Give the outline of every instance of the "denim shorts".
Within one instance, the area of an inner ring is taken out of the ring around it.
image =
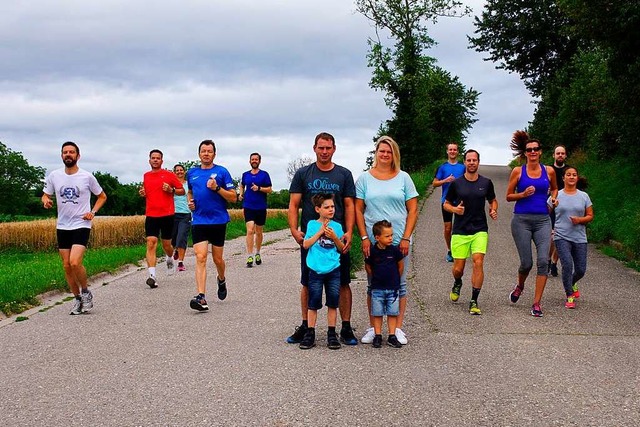
[[[371,291],[371,315],[377,317],[386,315],[389,316],[397,316],[399,313],[399,290],[373,289]]]
[[[326,306],[332,308],[337,308],[339,304],[340,283],[341,273],[339,267],[330,272],[323,274],[319,274],[312,270],[309,270],[308,295],[308,308],[314,310],[318,310],[322,308],[322,290],[325,289],[326,299]]]
[[[349,285],[351,281],[350,270],[351,263],[350,258],[350,253],[348,252],[346,253],[341,253],[340,258],[340,284],[344,286]],[[308,286],[309,280],[310,269],[306,264],[306,257],[308,253],[308,249],[301,248],[301,277],[300,282],[302,286]]]

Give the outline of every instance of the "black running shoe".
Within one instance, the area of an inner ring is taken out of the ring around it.
[[[554,277],[558,277],[558,270],[557,263],[550,262],[550,266],[549,271],[550,271],[550,275]]]
[[[328,348],[333,350],[340,349],[341,347],[340,341],[339,341],[336,333],[334,332],[329,332],[327,336],[327,344]]]
[[[261,265],[262,262],[260,254],[256,254],[255,257],[255,261],[256,265]]]
[[[226,278],[221,281],[218,277],[217,279],[218,285],[218,289],[217,293],[218,297],[220,300],[224,300],[227,296],[226,282]]]
[[[353,329],[350,327],[344,327],[344,325],[341,329],[340,334],[340,339],[344,344],[348,345],[353,346],[358,344],[358,341],[353,332]]]
[[[158,287],[157,282],[154,276],[149,276],[147,280],[146,279],[146,283],[151,289],[156,288]]]
[[[388,345],[395,348],[401,348],[402,346],[402,344],[400,343],[395,335],[390,335],[388,338]]]
[[[307,329],[303,339],[299,345],[299,348],[304,350],[313,348],[316,345],[315,340],[315,331],[311,329]]]
[[[198,295],[197,294],[190,302],[190,308],[191,308],[198,311],[205,311],[209,310],[209,308],[206,300],[204,296]]]
[[[375,335],[373,340],[372,345],[375,348],[381,348],[382,344],[382,335]]]
[[[286,339],[286,342],[290,344],[296,344],[301,343],[306,333],[307,329],[305,326],[301,325],[296,327],[294,333]]]

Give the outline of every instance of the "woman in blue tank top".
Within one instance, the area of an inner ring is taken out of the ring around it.
[[[554,168],[539,163],[542,152],[540,142],[535,139],[531,139],[525,131],[516,131],[512,137],[511,148],[518,158],[526,159],[525,164],[512,170],[507,189],[506,201],[515,202],[514,213],[511,224],[511,230],[520,260],[517,282],[510,295],[511,302],[516,303],[523,291],[525,282],[533,266],[531,243],[532,239],[536,247],[537,269],[535,289],[531,314],[536,317],[542,317],[542,311],[540,303],[547,280],[549,250],[551,242],[551,225],[547,200],[550,194],[552,204],[557,206],[557,187]]]

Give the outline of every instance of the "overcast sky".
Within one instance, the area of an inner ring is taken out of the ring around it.
[[[214,139],[218,148],[216,163],[226,166],[235,178],[249,168],[248,155],[255,150],[263,154],[262,168],[270,172],[275,189],[288,188],[286,168],[291,160],[312,154],[313,137],[323,130],[336,136],[337,150],[334,161],[351,169],[355,178],[362,172],[376,130],[390,115],[381,93],[368,88],[371,72],[366,66],[367,38],[374,35],[373,28],[349,0],[171,0],[157,1],[106,0],[99,2],[68,0],[19,0],[0,3],[0,97],[2,101],[0,140],[12,150],[22,152],[32,165],[45,167],[49,171],[63,165],[59,156],[61,143],[70,139],[80,146],[82,157],[80,165],[87,170],[112,173],[123,183],[140,181],[148,166],[148,151],[154,148],[163,150],[166,168],[180,161],[197,160],[197,146],[202,139]],[[512,158],[507,145],[513,130],[525,127],[534,113],[530,97],[518,77],[497,69],[480,54],[468,48],[467,35],[473,32],[472,18],[442,18],[430,33],[440,44],[429,54],[468,87],[479,90],[478,121],[468,135],[467,147],[479,150],[484,164],[506,164]],[[479,15],[485,1],[465,1]]]

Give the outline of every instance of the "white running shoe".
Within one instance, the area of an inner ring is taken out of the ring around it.
[[[173,275],[176,271],[174,260],[172,256],[167,256],[166,261],[166,263],[168,271],[168,275]]]
[[[81,295],[82,308],[81,309],[82,313],[86,313],[87,312],[93,308],[93,297],[92,292],[88,290],[87,292],[82,292]]]
[[[406,345],[408,342],[408,340],[404,332],[400,328],[396,328],[395,330],[395,334],[398,340],[402,345]]]
[[[74,305],[71,312],[70,311],[70,315],[78,315],[82,314],[82,300],[77,298],[74,298]]]
[[[361,342],[365,344],[370,344],[372,343],[375,336],[375,332],[373,327],[369,327],[365,332],[365,335],[361,338]]]

